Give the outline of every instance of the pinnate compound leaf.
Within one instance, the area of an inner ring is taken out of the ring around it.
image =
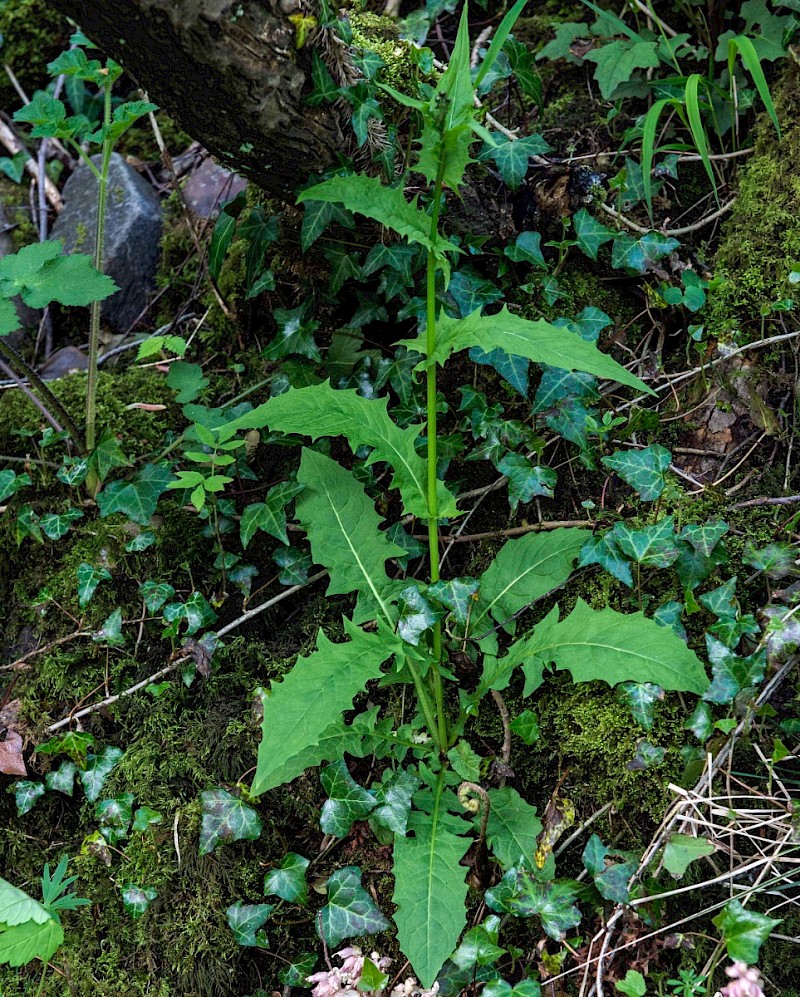
[[[142,917],[154,899],[158,896],[158,892],[154,887],[140,886],[133,883],[127,883],[122,887],[121,894],[123,907],[133,920],[137,920]]]
[[[499,348],[510,354],[564,369],[583,371],[624,384],[647,393],[653,393],[642,382],[609,356],[600,352],[597,347],[566,329],[560,328],[544,320],[531,321],[512,314],[505,306],[498,314],[483,317],[478,311],[458,321],[441,314],[437,322],[437,340],[435,352],[427,359],[443,364],[452,353],[478,346],[486,352]],[[427,352],[424,333],[416,340],[404,341],[404,345],[426,356]]]
[[[281,682],[273,682],[270,695],[264,699],[263,736],[259,748],[257,768],[252,787],[252,794],[259,795],[300,775],[309,764],[318,764],[325,756],[309,763],[308,752],[320,743],[333,720],[352,706],[354,696],[364,689],[368,681],[379,677],[381,665],[396,650],[397,642],[386,633],[366,633],[345,619],[345,631],[349,641],[335,645],[320,630],[317,640],[317,649],[307,657],[301,657]],[[336,757],[340,739],[334,735],[331,746],[332,757]]]
[[[33,898],[4,879],[0,876],[0,925],[10,927],[30,921],[39,924],[45,923],[50,916],[43,906]]]
[[[492,852],[505,870],[523,865],[532,870],[536,869],[535,858],[537,847],[537,838],[542,829],[542,824],[536,815],[536,808],[528,803],[510,786],[489,791],[490,807],[487,828],[487,842]]]
[[[328,903],[320,911],[318,922],[318,932],[329,947],[336,947],[343,939],[358,935],[373,934],[387,929],[391,925],[361,885],[361,869],[356,866],[348,866],[334,872],[327,880]]]
[[[38,958],[46,963],[53,955],[64,940],[63,930],[59,922],[49,916],[44,922],[40,923],[32,920],[4,929],[5,925],[0,925],[0,965],[7,965],[13,967],[23,966]]]
[[[558,669],[569,669],[575,682],[601,680],[613,685],[628,681],[654,683],[665,689],[704,693],[709,685],[701,661],[675,634],[639,613],[621,614],[609,608],[594,611],[580,598],[573,611],[563,620],[558,621],[557,607],[536,627],[532,635],[514,644],[504,660],[511,666],[522,661],[526,677],[526,695],[541,682],[543,665],[553,662]]]
[[[274,905],[264,904],[245,905],[239,900],[226,910],[227,921],[239,945],[246,947],[269,947],[265,932],[260,930],[270,917],[274,909]]]
[[[395,837],[394,852],[395,889],[392,901],[398,906],[394,917],[401,949],[409,959],[416,975],[424,987],[430,988],[448,956],[455,948],[466,921],[465,904],[467,892],[466,871],[460,864],[470,844],[469,839],[456,835],[446,825],[440,795],[431,814],[414,812],[408,821],[412,837]]]
[[[337,760],[320,771],[320,780],[328,798],[323,806],[320,821],[320,826],[323,832],[341,838],[347,835],[355,822],[364,819],[374,810],[377,801],[373,794],[355,782],[343,760]]]
[[[343,594],[358,591],[362,597],[362,619],[374,619],[378,611],[387,622],[393,622],[386,595],[391,585],[385,569],[385,561],[404,554],[403,549],[392,543],[378,527],[381,521],[371,500],[353,474],[329,458],[309,449],[304,449],[296,480],[305,487],[296,504],[296,517],[307,534],[315,562],[326,567],[329,572],[328,595]]]
[[[498,623],[504,623],[525,606],[567,581],[572,571],[574,562],[585,540],[585,531],[573,528],[565,528],[541,533],[530,533],[521,538],[507,541],[480,579],[479,604],[473,611],[471,618],[472,633],[479,635],[490,627],[490,615]]]
[[[716,849],[706,838],[677,833],[671,836],[664,850],[663,861],[664,867],[677,879],[681,878],[690,864],[697,859],[713,854]]]
[[[552,938],[559,941],[564,938],[568,930],[576,926],[581,920],[580,912],[574,904],[576,897],[575,889],[567,883],[553,882],[539,882],[526,869],[510,869],[503,877],[500,883],[486,892],[485,899],[488,906],[494,911],[524,918],[535,916],[540,918],[543,930]]]
[[[366,399],[353,390],[336,390],[327,382],[291,390],[275,397],[221,428],[220,437],[226,440],[238,432],[266,426],[275,431],[305,435],[316,441],[319,437],[345,435],[354,451],[363,445],[373,448],[366,465],[386,461],[394,471],[392,486],[400,490],[405,513],[424,518],[428,516],[426,467],[424,459],[416,452],[415,441],[425,427],[417,425],[401,430],[388,415],[386,398]],[[439,513],[443,518],[456,514],[455,500],[441,481],[438,486]]]
[[[636,490],[642,501],[654,501],[661,495],[666,484],[666,474],[671,462],[671,453],[662,446],[656,444],[640,450],[618,451],[602,459],[603,464],[615,471],[623,480]]]
[[[264,896],[275,895],[290,903],[297,903],[303,905],[307,902],[308,892],[308,886],[306,878],[306,871],[309,865],[309,860],[299,854],[291,852],[285,855],[279,868],[272,870],[266,874],[264,882]]]
[[[731,900],[719,915],[713,919],[714,925],[718,928],[724,939],[728,956],[733,960],[745,962],[749,965],[755,965],[758,961],[760,949],[770,934],[782,921],[767,916],[745,907],[737,900]]]
[[[261,835],[262,823],[257,813],[242,801],[222,788],[201,792],[202,816],[200,836],[200,855],[208,854],[221,844],[239,840],[255,840]]]

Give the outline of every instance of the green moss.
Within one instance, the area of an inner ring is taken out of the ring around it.
[[[0,5],[0,38],[2,42],[0,53],[3,62],[9,65],[23,88],[30,95],[45,86],[50,79],[46,65],[58,56],[68,45],[71,29],[68,22],[48,0],[5,0]],[[20,105],[20,99],[4,72],[0,76],[0,99],[4,108],[11,111]]]
[[[380,80],[403,93],[416,95],[420,76],[417,60],[414,57],[414,47],[408,42],[400,39],[398,24],[394,19],[369,12],[352,12],[351,17],[354,48],[379,55],[385,64],[381,71]]]
[[[780,146],[768,116],[763,113],[756,129],[755,152],[739,173],[738,196],[712,264],[713,273],[727,282],[711,295],[704,315],[711,335],[726,339],[746,340],[761,332],[761,309],[782,298],[793,296],[788,280],[790,266],[800,259],[800,178],[797,174],[796,164],[800,151],[800,67],[790,60],[784,77],[774,91],[774,100],[782,129]]]

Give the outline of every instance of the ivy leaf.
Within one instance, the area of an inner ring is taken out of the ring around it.
[[[341,90],[334,82],[324,62],[316,49],[312,49],[312,70],[311,74],[313,86],[312,92],[305,98],[305,103],[310,106],[317,106],[325,102],[333,102],[339,99],[341,95]]]
[[[738,603],[736,597],[736,588],[737,576],[733,576],[729,580],[709,592],[699,596],[699,602],[719,619],[724,620],[732,620],[736,618],[738,611]]]
[[[138,920],[146,911],[152,902],[158,896],[158,892],[154,887],[142,886],[127,882],[122,888],[121,892],[123,907],[133,920]]]
[[[592,834],[583,852],[582,860],[593,879],[596,886],[602,897],[616,903],[626,903],[629,898],[627,884],[637,867],[637,859],[623,853],[620,857],[626,861],[616,862],[609,859],[617,854],[606,847],[597,834]]]
[[[566,618],[559,622],[557,606],[538,624],[533,633],[512,646],[503,662],[508,670],[521,661],[526,675],[526,696],[541,683],[543,665],[552,661],[559,668],[568,668],[575,682],[601,680],[613,685],[626,681],[651,682],[667,689],[704,693],[709,685],[701,662],[680,638],[640,613],[622,614],[611,609],[593,610],[580,598],[576,606]]]
[[[117,647],[125,644],[125,639],[122,633],[122,607],[118,607],[106,618],[99,631],[93,634],[92,639],[95,643],[101,643],[110,647]]]
[[[97,800],[109,775],[124,755],[124,750],[113,746],[106,746],[100,754],[89,754],[87,760],[85,768],[79,772],[79,777],[83,786],[87,800],[93,802]]]
[[[490,366],[502,377],[521,395],[526,399],[528,395],[529,375],[530,362],[525,358],[508,355],[504,350],[496,349],[486,353],[479,348],[472,348],[469,352],[469,358],[475,363]]]
[[[368,681],[379,677],[381,664],[396,650],[395,641],[382,633],[366,633],[345,619],[345,634],[350,638],[346,643],[334,644],[320,630],[317,640],[317,649],[307,657],[301,657],[281,682],[273,682],[270,695],[264,699],[263,735],[259,748],[257,768],[251,791],[257,796],[296,777],[310,764],[318,764],[325,756],[313,763],[306,762],[307,751],[319,744],[333,719],[352,707],[353,697],[365,687]],[[337,754],[338,743],[335,738],[330,750]]]
[[[464,576],[446,581],[442,580],[429,585],[427,591],[429,596],[449,610],[456,622],[463,624],[467,622],[471,608],[475,602],[475,596],[479,588],[478,580]]]
[[[614,92],[620,84],[628,82],[637,69],[657,68],[660,62],[657,52],[657,42],[637,41],[626,39],[606,42],[601,46],[586,53],[583,59],[596,63],[594,77],[600,88],[602,98],[608,101],[613,99]]]
[[[465,268],[452,275],[447,289],[454,299],[462,317],[503,298],[504,294],[496,285],[476,272],[471,268]]]
[[[77,567],[76,572],[78,584],[79,605],[82,609],[91,601],[101,581],[110,580],[112,576],[106,568],[94,566],[84,562]]]
[[[398,602],[399,616],[397,622],[397,632],[403,640],[412,645],[417,646],[423,634],[444,616],[443,611],[434,607],[415,584],[405,588],[399,593]]]
[[[530,158],[536,155],[543,155],[552,149],[541,135],[535,134],[514,140],[495,138],[495,145],[485,145],[477,158],[484,160],[488,158],[494,160],[504,182],[513,192],[518,189],[527,174]]]
[[[391,925],[361,885],[361,870],[356,866],[347,866],[336,871],[328,878],[327,885],[328,902],[321,910],[318,917],[318,933],[329,947],[336,948],[343,939],[359,935],[373,934],[385,930]]]
[[[711,920],[721,933],[726,945],[727,954],[732,960],[745,962],[749,965],[755,965],[758,961],[760,949],[771,933],[783,920],[775,919],[746,908],[737,900],[730,900],[719,915]]]
[[[37,746],[36,751],[41,754],[50,755],[64,754],[80,768],[85,768],[87,763],[87,754],[89,750],[95,743],[95,739],[93,735],[87,732],[79,731],[68,731],[62,734],[57,734],[44,743]]]
[[[627,483],[636,490],[642,501],[655,501],[662,493],[666,484],[666,474],[671,462],[671,453],[662,446],[656,444],[640,450],[632,450],[618,451],[611,455],[602,458],[602,463],[613,470]]]
[[[341,225],[345,228],[351,230],[355,228],[355,223],[352,213],[339,204],[322,201],[306,200],[301,232],[301,249],[305,253],[321,234],[333,223]]]
[[[579,247],[587,256],[596,262],[600,247],[614,238],[617,233],[603,224],[585,208],[580,208],[572,217],[572,224]]]
[[[272,870],[266,874],[264,881],[264,895],[275,895],[290,903],[306,904],[308,896],[308,886],[306,878],[306,871],[309,865],[309,860],[296,853],[290,852],[284,856],[280,868]]]
[[[187,635],[193,635],[200,629],[215,623],[217,615],[203,594],[194,590],[184,603],[177,602],[169,604],[164,608],[163,619],[168,624],[185,621]]]
[[[619,522],[613,527],[612,535],[617,547],[622,554],[642,565],[663,568],[670,567],[677,559],[680,553],[674,538],[674,522],[672,517],[668,516],[656,523],[638,530],[632,528],[623,522]]]
[[[278,327],[278,333],[262,354],[267,359],[274,360],[296,354],[306,357],[316,362],[321,362],[321,355],[313,337],[320,324],[313,320],[307,320],[307,306],[303,304],[294,309],[274,309],[273,314]]]
[[[741,690],[751,688],[757,685],[763,680],[767,663],[766,649],[762,649],[747,657],[739,657],[723,643],[711,635],[706,633],[706,643],[712,670],[712,683],[703,696],[703,701],[721,704],[730,703]]]
[[[3,502],[18,491],[31,484],[31,477],[26,473],[19,475],[14,471],[10,469],[0,471],[0,502]]]
[[[511,786],[489,791],[490,806],[487,827],[487,842],[494,855],[504,869],[525,865],[531,871],[536,869],[535,855],[537,848],[537,838],[542,829],[542,824],[536,814],[536,808],[528,804]]]
[[[321,770],[320,780],[328,798],[323,806],[320,821],[320,826],[323,832],[341,838],[346,836],[356,821],[362,820],[372,812],[376,805],[376,800],[373,794],[356,783],[350,774],[344,761],[337,760]]]
[[[257,840],[261,833],[262,823],[257,813],[242,801],[222,788],[201,792],[202,814],[199,851],[201,855],[208,854],[221,844],[239,840]]]
[[[507,541],[480,579],[479,605],[472,615],[472,630],[476,635],[491,627],[489,616],[513,633],[513,625],[508,623],[518,611],[565,582],[571,574],[574,562],[584,541],[585,533],[579,529],[568,528],[539,533],[531,533],[521,538]]]
[[[663,863],[668,872],[677,879],[681,879],[690,864],[696,860],[714,853],[716,848],[705,838],[676,833],[671,836],[664,849]]]
[[[18,816],[22,816],[32,810],[35,805],[45,792],[45,787],[43,783],[27,780],[19,780],[13,786],[16,807]]]
[[[130,482],[114,481],[104,487],[97,497],[101,517],[105,518],[115,513],[122,513],[135,523],[144,526],[148,525],[155,511],[158,500],[175,478],[171,471],[166,468],[147,463]]]
[[[404,836],[406,833],[413,795],[420,786],[420,780],[408,769],[399,769],[394,774],[387,770],[381,783],[372,786],[377,805],[370,815],[370,825],[386,829],[394,834]]]
[[[281,570],[279,574],[279,582],[285,586],[304,585],[308,580],[308,573],[312,563],[311,558],[308,554],[295,548],[290,547],[277,550],[273,555],[273,560]]]
[[[552,498],[557,480],[556,472],[551,468],[533,463],[527,456],[514,452],[506,454],[496,465],[497,469],[508,478],[509,500],[512,511],[515,511],[520,501],[524,504],[530,502],[533,497],[540,496]]]
[[[68,533],[72,523],[83,517],[84,513],[81,510],[71,507],[61,514],[51,513],[44,514],[39,521],[39,525],[46,536],[51,540],[56,541],[60,539]]]
[[[163,817],[161,813],[145,806],[136,809],[133,817],[132,830],[139,832],[146,832],[150,827],[162,823]]]
[[[104,481],[110,471],[117,467],[130,466],[131,463],[122,451],[119,441],[111,431],[106,429],[101,436],[99,442],[87,459],[88,466],[95,471],[100,482]]]
[[[582,546],[577,566],[583,567],[596,563],[629,587],[633,587],[633,581],[631,568],[629,560],[623,556],[616,543],[613,531],[609,531],[603,536],[593,536]]]
[[[278,975],[279,981],[284,986],[305,988],[308,978],[312,973],[316,965],[317,959],[317,953],[305,953],[299,956],[290,958]]]
[[[74,784],[74,780],[78,770],[74,762],[68,760],[64,760],[58,769],[52,770],[45,775],[45,785],[47,789],[60,792],[71,797],[73,793]],[[0,922],[2,918],[0,915]]]
[[[252,207],[240,226],[239,235],[248,242],[245,258],[246,284],[252,293],[254,281],[262,272],[268,247],[278,239],[279,231],[279,220],[278,216],[267,217],[261,204]]]
[[[321,437],[345,435],[354,451],[363,445],[374,448],[366,461],[367,467],[377,462],[387,462],[394,471],[392,486],[400,490],[405,512],[420,518],[428,518],[426,461],[416,452],[415,441],[423,427],[414,426],[401,430],[387,414],[388,398],[369,400],[362,397],[354,390],[334,390],[327,381],[321,384],[289,390],[220,428],[220,436],[224,441],[239,432],[268,426],[276,431],[306,435],[315,440]],[[438,485],[439,512],[442,517],[454,516],[457,511],[454,499],[441,481]]]
[[[0,259],[0,296],[10,299],[20,294],[25,303],[35,309],[42,309],[54,301],[64,305],[82,306],[105,299],[119,289],[111,278],[99,272],[93,267],[91,258],[85,254],[63,255],[61,241],[48,241],[31,244],[14,254],[10,254]]]
[[[167,601],[175,595],[175,590],[171,585],[165,582],[157,582],[153,580],[148,580],[139,585],[139,592],[143,600],[148,611],[152,614],[156,613]]]
[[[506,246],[503,251],[505,256],[514,262],[523,263],[528,263],[543,270],[547,270],[547,263],[541,249],[541,233],[532,231],[523,231],[517,235],[514,245]]]
[[[617,686],[617,696],[629,709],[635,721],[648,731],[653,727],[654,713],[656,703],[664,700],[665,694],[663,688],[653,683],[626,682]]]
[[[616,236],[612,248],[612,268],[623,270],[629,270],[638,274],[645,274],[661,259],[679,247],[679,241],[656,232],[650,232],[637,238],[624,233]]]
[[[685,728],[691,731],[700,742],[705,742],[711,734],[713,730],[713,719],[710,708],[705,702],[699,701],[691,716],[685,723]]]
[[[417,977],[426,989],[431,987],[445,960],[456,947],[466,919],[464,905],[467,893],[465,870],[460,864],[471,842],[452,832],[459,822],[445,814],[441,795],[437,795],[431,815],[414,812],[408,821],[412,837],[396,836],[394,847],[394,865],[395,887],[393,901],[397,907],[394,919],[397,926],[400,948],[409,959]]]
[[[540,734],[538,719],[536,715],[533,711],[527,709],[521,712],[509,725],[510,730],[522,739],[525,744],[529,745],[534,743],[539,740]]]
[[[511,868],[503,877],[500,883],[485,893],[485,900],[490,909],[522,918],[536,916],[540,918],[543,930],[553,939],[560,941],[565,937],[568,930],[576,926],[581,920],[580,912],[574,904],[577,892],[569,884],[557,882],[539,883],[528,870]]]
[[[749,541],[745,546],[743,557],[743,563],[753,567],[758,571],[764,572],[767,576],[773,579],[779,579],[800,573],[798,568],[797,549],[788,544],[770,544],[763,548],[758,549]]]
[[[334,244],[325,247],[324,254],[330,265],[329,287],[331,294],[337,294],[348,279],[361,280],[362,272],[349,247],[339,244]]]
[[[716,520],[707,523],[699,524],[689,524],[683,527],[680,534],[680,538],[688,543],[699,553],[704,557],[710,557],[721,539],[729,530],[728,524],[723,521]]]
[[[531,321],[512,314],[505,305],[500,312],[491,316],[482,316],[477,312],[458,321],[445,315],[439,316],[436,347],[427,360],[443,364],[452,353],[477,346],[487,352],[499,347],[511,355],[525,357],[536,362],[571,370],[581,370],[625,384],[645,393],[652,393],[643,383],[610,357],[602,353],[592,344],[544,320]],[[423,332],[416,340],[402,341],[407,347],[427,356],[427,345]]]
[[[240,534],[242,546],[246,549],[255,532],[260,529],[288,546],[286,506],[302,491],[303,486],[297,482],[283,481],[272,487],[267,494],[265,502],[252,504],[245,507],[240,524]]]
[[[255,947],[268,948],[267,934],[259,930],[269,919],[274,909],[274,905],[264,904],[244,905],[240,899],[226,910],[227,921],[238,944],[245,947]]]
[[[101,833],[108,843],[113,845],[127,837],[132,819],[133,794],[127,793],[113,798],[101,801],[96,805],[94,813],[100,824]]]

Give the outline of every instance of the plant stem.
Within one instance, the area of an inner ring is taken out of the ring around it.
[[[96,388],[101,304],[99,300],[91,303],[86,410],[86,445],[89,452],[94,449],[96,441]],[[97,217],[95,240],[94,267],[99,271],[103,270],[104,235],[107,193],[107,184],[113,141],[107,137],[103,142],[101,167],[98,178]],[[104,87],[104,127],[109,128],[111,121],[111,84],[107,82]]]
[[[434,356],[436,345],[436,258],[433,250],[429,250],[427,257],[426,290],[426,347],[429,364],[426,373],[427,405],[427,487],[430,578],[432,583],[439,581],[439,556],[437,474],[437,391],[436,364],[430,359]],[[434,663],[431,669],[435,700],[440,750],[446,751],[449,742],[441,673],[439,668],[442,658],[442,634],[441,623],[437,622],[433,629],[433,649]],[[442,182],[445,158],[443,153],[440,158],[439,170],[434,190],[434,197],[431,218],[431,243],[437,241],[442,192]]]

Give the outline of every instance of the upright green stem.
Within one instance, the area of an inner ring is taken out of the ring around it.
[[[89,451],[94,449],[96,442],[96,389],[101,303],[95,300],[91,307],[86,408],[86,444]],[[113,141],[107,138],[103,143],[102,152],[102,161],[98,179],[97,219],[95,238],[94,266],[99,271],[103,271],[104,239],[108,175]],[[107,83],[104,88],[104,127],[109,128],[111,121],[111,84]]]
[[[432,583],[439,581],[439,556],[437,474],[437,383],[435,362],[430,362],[426,373],[427,403],[427,488],[430,577]],[[447,749],[449,738],[444,704],[443,685],[439,666],[442,659],[442,637],[441,622],[436,622],[433,631],[433,653],[435,661],[431,670],[435,696],[439,743],[443,751]],[[426,288],[426,348],[429,359],[434,356],[436,344],[436,259],[433,250],[429,250],[427,257]],[[431,217],[431,243],[437,241],[442,192],[442,180],[445,162],[442,155],[434,191],[433,207]]]

